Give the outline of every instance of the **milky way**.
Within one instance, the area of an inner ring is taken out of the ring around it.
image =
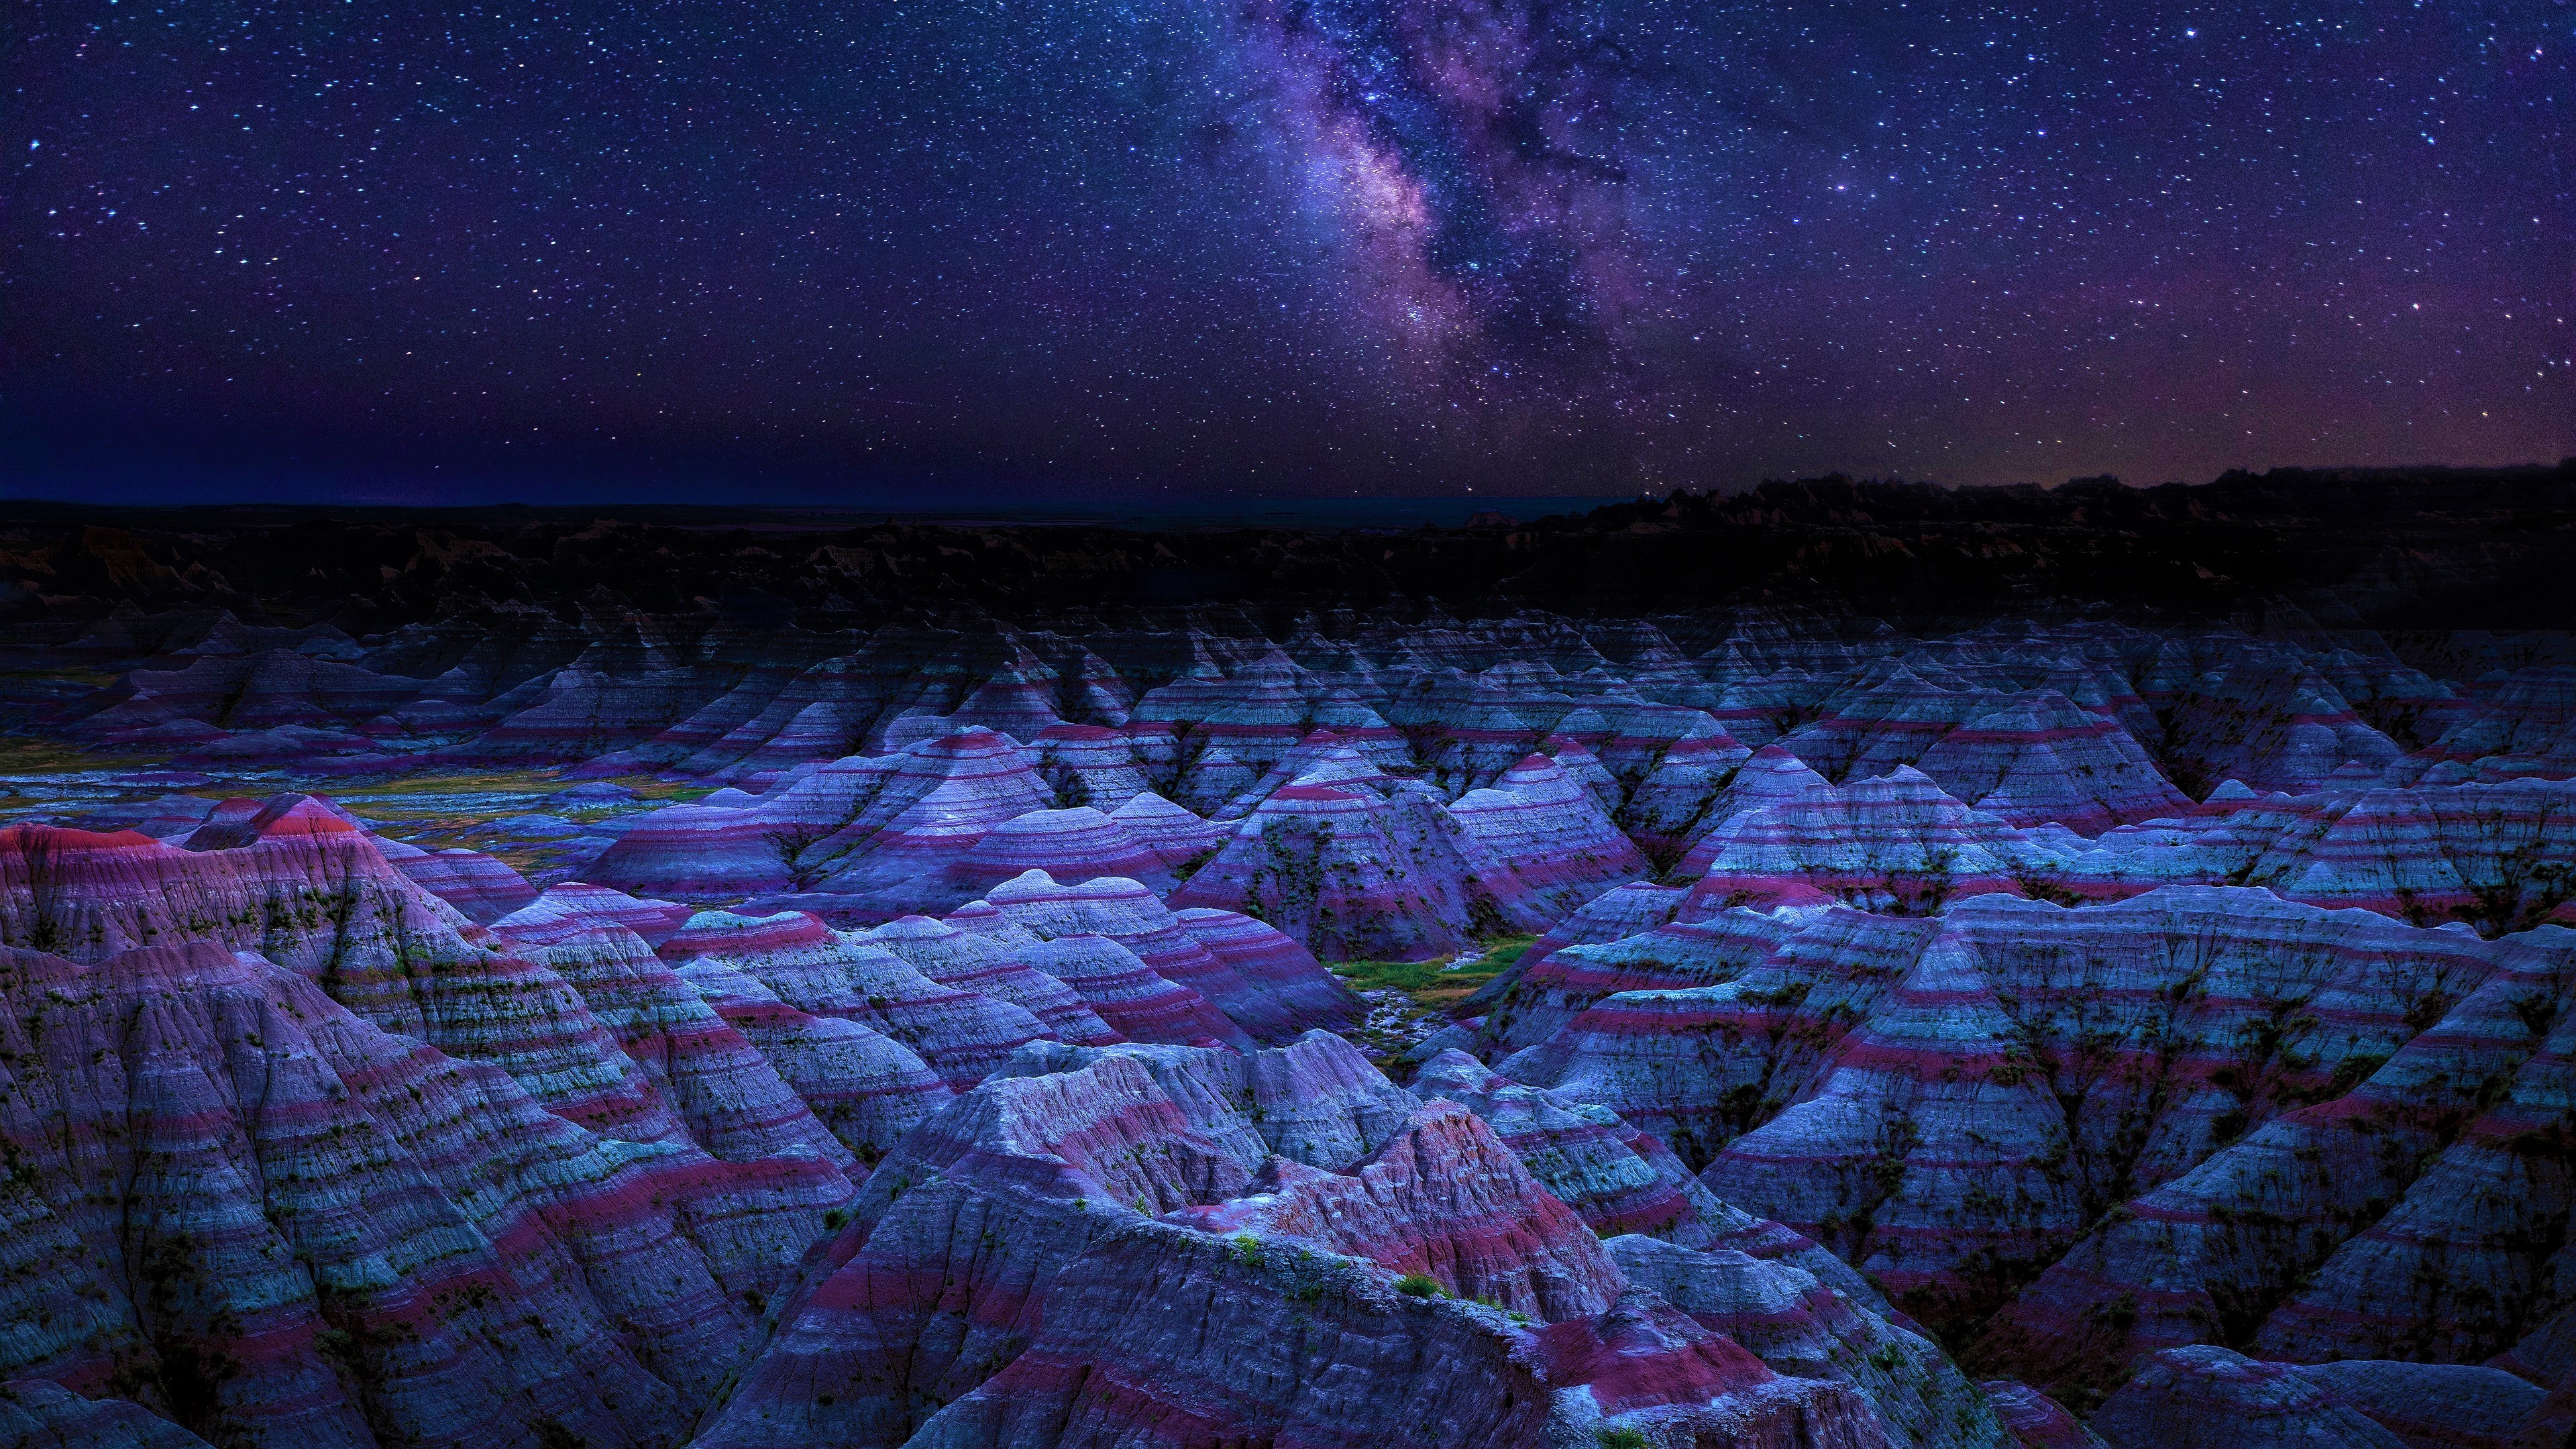
[[[1571,492],[1728,483],[1828,469],[1984,482],[2110,471],[2145,480],[2286,463],[2526,460],[2576,452],[2569,114],[2576,11],[2565,4],[1695,5],[1654,0],[1238,0],[1228,4],[484,5],[442,14],[375,4],[39,3],[13,12],[0,401],[30,480],[373,475],[686,494],[692,478],[744,474],[805,495],[939,477],[1004,489]]]

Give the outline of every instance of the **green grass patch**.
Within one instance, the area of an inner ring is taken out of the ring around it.
[[[359,800],[374,796],[422,793],[550,793],[572,784],[561,778],[558,771],[538,769],[463,771],[432,769],[412,774],[392,774],[349,778],[327,793]]]
[[[1438,959],[1421,962],[1348,961],[1328,964],[1328,968],[1354,992],[1398,994],[1400,1001],[1391,1001],[1384,995],[1373,996],[1375,1025],[1364,1027],[1353,1039],[1381,1059],[1408,1048],[1411,1036],[1453,1020],[1459,1004],[1522,957],[1534,937],[1511,937],[1488,940],[1474,960],[1456,969],[1445,969],[1449,962]],[[1384,1008],[1394,1007],[1393,1022],[1384,1019]]]
[[[154,767],[131,759],[95,756],[63,743],[30,736],[0,735],[0,775],[37,775],[109,770],[136,770]]]
[[[427,770],[417,773],[362,777],[339,782],[325,792],[354,799],[385,795],[517,793],[549,795],[592,781],[585,779],[567,779],[554,767],[482,770]],[[669,782],[647,776],[622,776],[608,780],[633,791],[639,802],[687,801],[703,797],[718,787],[702,784]]]
[[[1487,942],[1482,955],[1468,964],[1450,970],[1447,957],[1420,962],[1392,962],[1365,960],[1331,963],[1328,968],[1354,990],[1393,990],[1402,992],[1427,1005],[1461,997],[1486,984],[1518,960],[1533,942],[1533,937],[1513,937]]]

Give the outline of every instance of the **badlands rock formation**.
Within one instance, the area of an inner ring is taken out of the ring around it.
[[[2209,509],[2275,542],[2304,504],[2269,483],[1979,496],[1822,483],[1421,537],[875,529],[735,536],[625,523],[360,537],[288,574],[207,530],[16,540],[0,884],[0,1443],[303,1449],[844,1446],[2022,1446],[2562,1444],[2576,1416],[2576,649],[2563,633],[2459,625],[2463,598],[2524,599],[2515,509],[2548,479],[2462,484],[2439,518],[2359,480],[2340,573],[2263,595]],[[1996,604],[1983,570],[2038,600],[2083,570],[2122,608]],[[1611,558],[1662,560],[1617,587],[1662,603],[1595,608]],[[1236,600],[1143,604],[1214,576],[1265,581]],[[1778,598],[1695,580],[1727,548]],[[2130,540],[2085,553],[2074,507]]]

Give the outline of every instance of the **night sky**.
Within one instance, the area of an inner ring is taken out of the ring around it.
[[[2115,472],[2135,483],[2289,464],[2552,461],[2576,450],[2576,7],[2560,1],[1738,5],[1697,0],[1084,0],[1080,3],[525,3],[452,9],[370,0],[10,0],[0,281],[0,409],[18,489],[414,496],[830,496],[918,486],[1082,493],[1612,493],[1834,471],[1979,483]]]

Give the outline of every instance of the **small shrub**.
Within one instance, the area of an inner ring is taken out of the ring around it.
[[[1398,1292],[1417,1298],[1438,1298],[1451,1296],[1436,1280],[1426,1275],[1415,1273],[1408,1273],[1399,1278],[1395,1286]]]
[[[1596,1431],[1596,1438],[1602,1449],[1649,1449],[1649,1441],[1643,1431],[1630,1427],[1604,1427]]]

